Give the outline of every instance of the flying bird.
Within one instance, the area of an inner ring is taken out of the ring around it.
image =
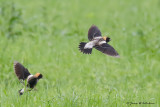
[[[26,68],[20,63],[16,61],[14,63],[14,70],[16,75],[22,84],[25,85],[24,81],[27,80],[27,88],[29,88],[31,90],[35,87],[39,79],[40,79],[44,76],[42,74],[38,73],[37,73],[34,75],[30,74],[30,73],[27,68]],[[25,89],[24,88],[20,90],[19,89],[19,94],[22,95],[23,94]]]
[[[110,38],[105,36],[103,37],[102,38],[101,32],[97,26],[93,25],[92,25],[88,31],[88,36],[89,42],[81,42],[79,45],[79,50],[85,54],[90,54],[92,53],[92,49],[94,48],[101,52],[110,56],[117,57],[119,57],[119,55],[115,49],[110,45],[107,43],[111,40]]]

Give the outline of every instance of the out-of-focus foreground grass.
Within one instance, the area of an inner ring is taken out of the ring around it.
[[[48,106],[77,106],[81,107],[92,106],[108,106],[116,106],[120,107],[124,106],[128,106],[132,103],[138,103],[132,105],[149,106],[160,106],[160,29],[160,0],[99,0],[95,1],[91,0],[45,0],[1,0],[0,3],[0,88],[0,103],[2,107],[6,107],[11,106],[16,107],[29,106],[27,107]],[[82,41],[87,41],[87,34],[89,27],[93,24],[97,25],[101,30],[103,35],[109,36],[113,40],[109,43],[117,50],[121,57],[119,58],[114,58],[103,54],[94,49],[92,55],[84,55],[78,51],[78,43]],[[13,63],[15,60],[20,62],[28,68],[31,73],[39,72],[43,74],[44,78],[40,80],[37,86],[38,91],[27,92],[22,96],[18,96],[18,90],[23,87],[19,82],[14,73],[13,67]],[[140,102],[149,102],[155,104],[138,104]]]

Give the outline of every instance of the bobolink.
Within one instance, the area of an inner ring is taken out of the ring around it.
[[[39,79],[40,79],[44,76],[42,74],[38,73],[37,73],[34,75],[30,74],[30,73],[27,68],[26,68],[21,64],[20,63],[15,61],[14,64],[14,70],[16,75],[20,81],[21,83],[25,85],[24,82],[24,80],[27,80],[27,88],[29,88],[31,90],[35,87]],[[19,89],[19,93],[21,96],[24,92],[24,88],[20,90]]]
[[[97,26],[93,25],[92,25],[89,30],[88,33],[88,37],[89,41],[88,43],[86,42],[81,42],[79,45],[79,50],[85,54],[91,54],[92,52],[92,48],[95,48],[105,54],[115,57],[119,57],[119,55],[114,48],[110,45],[108,43],[111,39],[108,37],[104,37],[106,36],[102,37],[101,34],[101,32],[98,28]]]

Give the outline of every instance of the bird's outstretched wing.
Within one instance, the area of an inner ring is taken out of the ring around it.
[[[97,26],[93,25],[92,25],[88,31],[88,38],[90,41],[95,37],[101,36],[101,32]]]
[[[119,55],[115,49],[110,45],[106,43],[101,44],[103,45],[96,45],[95,48],[105,54],[115,57],[119,57]]]
[[[27,68],[26,68],[21,64],[20,63],[15,61],[14,64],[14,69],[15,73],[19,80],[23,80],[27,79],[27,78],[30,74]]]

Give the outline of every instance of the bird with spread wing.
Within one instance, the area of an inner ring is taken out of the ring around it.
[[[89,30],[88,32],[88,36],[89,42],[81,42],[79,45],[79,50],[85,54],[90,54],[92,53],[92,49],[94,48],[100,51],[105,54],[115,57],[119,57],[119,55],[115,49],[110,45],[108,43],[110,40],[110,38],[105,36],[103,37],[102,38],[101,32],[97,26],[93,25],[92,25]]]
[[[25,85],[24,81],[27,80],[27,88],[29,88],[31,90],[35,87],[39,79],[40,79],[44,76],[42,74],[38,73],[37,73],[34,75],[30,74],[30,73],[27,68],[26,68],[20,63],[16,61],[14,63],[14,70],[16,75],[22,84]],[[22,95],[23,94],[25,89],[24,88],[20,90],[19,89],[19,94]]]

